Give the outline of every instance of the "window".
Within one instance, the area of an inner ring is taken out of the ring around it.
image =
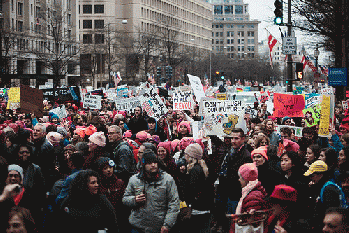
[[[71,15],[72,14],[68,14],[67,17],[67,24],[70,25],[72,24]]]
[[[217,44],[219,44],[219,40],[217,38],[216,43]]]
[[[83,5],[83,14],[92,14],[92,5]]]
[[[94,13],[96,14],[100,14],[104,13],[104,5],[94,5]]]
[[[19,32],[23,32],[23,22],[22,21],[18,21],[17,24],[17,29]]]
[[[223,37],[223,32],[220,32],[220,37]]]
[[[18,8],[17,10],[18,12],[17,11],[18,15],[22,16],[23,14],[23,3],[22,2],[18,2]]]
[[[71,39],[71,30],[69,30],[68,29],[67,34],[68,39]]]
[[[244,37],[244,31],[238,31],[238,36],[240,37]]]
[[[92,29],[92,20],[83,20],[83,29]]]
[[[212,32],[212,36],[213,38],[215,34],[213,33],[215,32]]]
[[[248,31],[247,33],[248,37],[254,37],[254,31]]]
[[[224,9],[225,12],[223,13],[228,14],[233,14],[233,6],[231,5],[226,5]]]
[[[219,37],[219,32],[216,32],[216,37]]]
[[[83,44],[92,44],[92,34],[83,34]]]
[[[238,39],[238,44],[244,44],[244,39]]]
[[[238,46],[238,51],[244,51],[244,46]]]
[[[217,15],[223,14],[223,6],[221,5],[215,5],[214,8],[214,14],[216,15],[219,14]]]
[[[248,44],[254,44],[255,42],[255,40],[253,39],[248,39]]]
[[[14,11],[14,0],[11,0],[11,10]]]
[[[232,31],[227,31],[227,37],[233,37],[234,36],[234,32]]]
[[[235,8],[235,14],[243,14],[243,6],[241,5],[236,5]]]
[[[104,20],[97,20],[93,21],[95,22],[95,29],[103,29],[104,27]]]
[[[95,44],[104,44],[104,34],[95,34]]]
[[[247,49],[247,51],[254,51],[254,46],[248,46]]]
[[[227,44],[230,44],[230,39],[227,39]]]

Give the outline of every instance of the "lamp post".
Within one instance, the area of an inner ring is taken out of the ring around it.
[[[319,76],[320,76],[318,72],[318,58],[320,53],[318,48],[318,44],[316,44],[316,48],[314,52],[315,62],[316,71],[314,75],[315,77],[315,83],[319,81]]]

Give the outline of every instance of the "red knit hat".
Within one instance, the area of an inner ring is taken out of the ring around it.
[[[257,179],[258,179],[258,170],[255,164],[253,163],[246,163],[239,167],[239,169],[238,172],[242,178],[246,181],[253,181]]]
[[[188,121],[183,121],[178,125],[178,129],[177,129],[179,133],[180,126],[183,125],[187,128],[189,135],[191,132],[190,122]]]
[[[167,152],[168,155],[172,154],[171,153],[171,142],[169,141],[165,142],[160,142],[157,147],[158,150],[160,148],[158,147],[163,147]]]
[[[184,150],[187,146],[193,143],[195,143],[195,142],[194,138],[190,137],[184,137],[180,140],[179,144],[180,150]]]
[[[276,186],[270,197],[273,198],[285,201],[289,201],[296,202],[297,198],[297,192],[293,187],[281,184]]]

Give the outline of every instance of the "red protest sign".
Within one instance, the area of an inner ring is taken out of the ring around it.
[[[273,116],[276,117],[286,117],[284,116],[293,117],[302,117],[304,116],[302,111],[305,107],[305,100],[303,95],[297,95],[285,94],[275,93],[274,96],[274,108],[275,108]]]

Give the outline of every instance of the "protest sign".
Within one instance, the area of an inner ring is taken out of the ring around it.
[[[193,101],[191,92],[190,91],[188,92],[174,92],[172,97],[173,101],[173,110],[192,110],[193,108]]]
[[[144,94],[138,97],[141,103],[142,109],[147,112],[148,116],[153,117],[157,120],[159,120],[163,115],[167,113],[168,110],[158,94],[157,93],[156,89],[152,87],[146,89]]]
[[[128,87],[124,86],[121,86],[117,87],[117,97],[128,97]]]
[[[273,114],[274,117],[286,117],[284,116],[293,117],[303,117],[303,113],[302,110],[304,109],[305,105],[305,101],[303,96],[301,95],[293,95],[276,93],[274,95],[274,106],[275,110]]]
[[[188,74],[187,75],[191,85],[192,90],[193,89],[195,97],[196,97],[196,101],[199,102],[201,98],[205,97],[205,93],[203,89],[203,86],[199,77]]]
[[[101,101],[102,97],[98,95],[85,95],[83,101],[83,107],[85,108],[96,109],[100,109],[101,107]]]
[[[117,98],[115,99],[115,103],[116,109],[120,111],[124,111],[133,112],[135,108],[141,106],[141,103],[139,98],[137,97],[132,97],[130,98]]]
[[[311,108],[320,103],[321,97],[321,95],[314,93],[308,93],[310,94],[305,94],[305,108]]]
[[[43,107],[44,109],[43,102],[43,91],[39,89],[30,87],[22,84],[20,93],[21,105],[21,112],[24,113],[33,113],[37,117],[43,117]]]
[[[8,98],[7,109],[16,109],[20,108],[20,87],[11,87],[8,91]]]
[[[58,116],[59,119],[62,119],[67,117],[68,116],[67,113],[65,106],[66,105],[62,105],[62,107],[58,107],[51,110],[49,111],[51,112]]]
[[[331,87],[327,87],[329,88],[321,88],[320,90],[320,94],[323,95],[330,95],[334,94],[333,88]]]
[[[245,104],[240,100],[221,100],[210,98],[202,98],[200,102],[200,110],[199,115],[204,116],[211,114],[231,114],[237,112],[241,112],[245,113]]]
[[[342,101],[342,104],[343,110],[347,110],[348,108],[348,102],[346,101]]]
[[[232,129],[237,128],[242,128],[246,134],[247,132],[246,122],[244,119],[244,112],[242,111],[238,111],[231,114],[212,114],[206,115],[204,120],[205,124],[204,123],[205,129],[205,134],[207,135],[226,136],[231,134],[232,133]]]
[[[318,134],[321,137],[327,137],[329,134],[330,117],[331,105],[331,96],[327,95],[323,95],[323,99],[321,105],[321,114],[319,127]]]
[[[276,131],[279,135],[280,133],[280,131],[281,129],[286,127],[294,130],[295,134],[296,139],[297,138],[301,138],[302,136],[302,132],[303,128],[302,127],[298,127],[286,125],[277,125],[276,127]]]
[[[71,92],[70,88],[66,87],[68,88],[55,88],[55,93],[54,95],[54,90],[53,88],[47,89],[43,89],[43,95],[44,99],[51,100],[60,101],[64,102],[65,101],[73,101],[74,99],[71,93]]]

